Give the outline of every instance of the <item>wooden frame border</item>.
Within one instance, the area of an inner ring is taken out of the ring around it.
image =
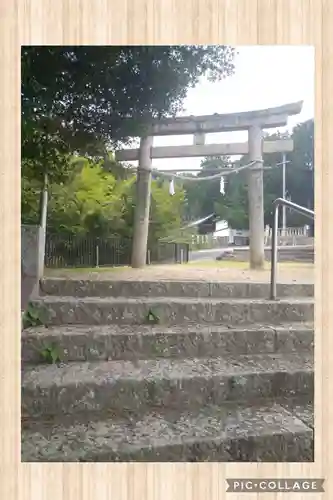
[[[326,477],[325,495],[310,495],[306,498],[333,498],[333,482],[328,481],[333,469],[333,395],[328,382],[333,374],[333,311],[330,301],[330,278],[333,274],[333,226],[329,224],[333,214],[330,202],[333,191],[333,151],[330,144],[333,131],[332,90],[333,86],[332,41],[333,3],[327,0],[203,0],[124,0],[120,2],[108,0],[61,0],[57,2],[50,0],[14,0],[1,3],[0,53],[2,69],[0,76],[1,138],[0,224],[2,235],[0,249],[1,305],[0,416],[0,474],[0,496],[6,500],[83,499],[196,499],[224,499],[226,488],[225,477]],[[20,268],[20,46],[24,44],[84,44],[115,44],[228,43],[234,45],[265,44],[305,44],[315,46],[316,68],[316,125],[315,129],[316,155],[316,315],[316,439],[315,464],[36,464],[20,464],[20,306],[19,302]],[[262,494],[256,498],[274,498],[273,495]],[[287,493],[280,498],[294,498]],[[246,498],[234,493],[233,498]]]

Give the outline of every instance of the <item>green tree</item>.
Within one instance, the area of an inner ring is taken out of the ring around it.
[[[22,223],[26,224],[30,224],[34,225],[39,223],[39,203],[42,184],[34,178],[30,180],[28,177],[21,177],[21,217]]]
[[[294,140],[294,148],[292,152],[286,154],[287,165],[286,166],[286,194],[293,202],[311,209],[314,209],[314,120],[312,119],[295,126],[291,134],[287,136]],[[281,197],[283,192],[282,179],[282,165],[278,167],[264,171],[264,190],[265,212],[265,223],[271,225],[273,213],[272,208],[272,201],[278,197]],[[309,223],[309,220],[300,214],[294,211],[287,211],[287,222],[289,226],[298,226]],[[282,154],[275,153],[270,155],[264,155],[264,160],[265,164],[274,166],[282,161]],[[282,137],[278,134],[272,134],[268,138],[272,140]]]
[[[215,205],[215,212],[222,220],[226,220],[231,227],[237,229],[247,229],[249,224],[248,213],[247,179],[245,174],[242,172],[241,172],[227,176],[225,183],[225,193]]]
[[[234,70],[234,50],[226,46],[183,45],[179,46],[119,46],[99,47],[67,46],[23,47],[21,55],[22,79],[21,93],[22,111],[22,175],[41,179],[46,169],[53,181],[58,181],[69,168],[69,157],[76,153],[100,158],[104,156],[111,143],[126,142],[132,136],[137,136],[151,119],[174,115],[180,110],[188,88],[196,84],[200,76],[206,75],[212,80],[229,76]]]
[[[216,211],[216,206],[220,201],[223,196],[220,190],[220,179],[214,179],[212,180],[183,182],[186,193],[186,206],[185,213],[188,219],[198,219],[209,215]],[[198,173],[197,177],[205,177],[216,174],[223,168],[230,166],[230,157],[225,157],[217,156],[215,157],[208,157],[202,160],[200,167],[203,169]]]
[[[70,235],[90,235],[103,238],[110,236],[118,236],[124,238],[132,238],[134,209],[136,204],[135,174],[131,171],[122,171],[118,179],[115,174],[104,171],[102,162],[95,162],[82,158],[74,158],[72,162],[72,171],[65,182],[52,183],[49,188],[48,223],[48,232],[53,233],[58,233]],[[181,227],[184,199],[184,190],[178,185],[174,196],[170,196],[168,181],[152,180],[152,193],[149,240],[151,244]],[[25,186],[22,192],[22,223],[36,223],[38,219],[38,194],[39,186],[36,180],[28,181],[24,179]]]
[[[151,212],[151,220],[149,232],[149,242],[153,243],[171,234],[176,230],[180,229],[182,225],[182,216],[184,208],[185,193],[180,184],[176,184],[175,194],[171,196],[169,192],[169,182],[167,181],[160,182],[159,180],[152,180],[152,187]]]
[[[127,195],[136,180],[133,175],[123,180],[118,180],[110,173],[104,171],[100,163],[94,163],[82,159],[80,169],[72,175],[69,182],[51,185],[48,222],[49,230],[53,232],[63,232],[73,234],[84,234],[88,233],[95,236],[104,236],[120,234],[124,229],[124,222],[123,217],[127,210]]]

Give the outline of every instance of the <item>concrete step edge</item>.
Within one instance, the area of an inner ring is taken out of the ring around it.
[[[59,296],[63,295],[68,296],[84,297],[95,296],[122,296],[126,297],[133,296],[154,296],[207,297],[260,297],[268,297],[269,293],[269,283],[241,282],[232,282],[176,281],[160,281],[122,280],[118,281],[104,280],[82,280],[55,278],[43,279],[40,292],[42,296]],[[278,283],[277,288],[278,296],[313,296],[314,292],[314,285],[310,283]]]
[[[275,326],[269,325],[251,325],[242,327],[215,325],[186,325],[179,326],[139,325],[132,326],[122,325],[94,326],[69,325],[56,327],[39,327],[26,330],[22,332],[21,341],[21,357],[24,362],[35,363],[43,362],[42,352],[48,345],[58,350],[61,361],[130,360],[166,357],[176,358],[222,356],[228,354],[240,354],[284,352],[293,352],[301,350],[313,350],[314,336],[314,328],[313,324],[294,323]]]
[[[233,304],[237,305],[248,304],[281,304],[314,303],[314,297],[283,297],[273,301],[266,298],[226,298],[204,297],[148,297],[138,296],[124,297],[120,296],[116,297],[101,297],[87,296],[83,297],[65,296],[45,296],[33,298],[32,302],[37,304],[42,303],[48,304],[65,302],[66,303],[81,303],[104,304],[128,304],[147,303],[166,304],[172,302],[176,304],[194,304],[198,303],[205,304]]]
[[[149,298],[145,297],[137,298],[97,298],[45,297],[41,299],[35,299],[32,304],[40,310],[41,316],[45,317],[44,324],[52,325],[73,324],[89,324],[93,325],[112,324],[147,324],[149,314],[153,312],[159,324],[210,323],[234,324],[267,323],[278,324],[282,322],[313,321],[314,313],[314,298],[283,299],[276,301],[271,301],[263,299],[229,299],[195,298]]]
[[[99,415],[97,420],[66,422],[64,418],[46,423],[37,422],[23,425],[22,434],[22,461],[60,461],[92,461],[96,462],[111,461],[243,461],[313,461],[313,430],[304,420],[304,415],[309,419],[313,413],[312,405],[290,405],[285,407],[275,403],[264,404],[253,407],[208,407],[196,412],[183,412],[176,415],[149,414],[138,420],[117,420]]]
[[[22,372],[22,415],[55,415],[61,413],[73,413],[86,409],[97,411],[111,410],[120,415],[126,410],[131,410],[136,413],[146,413],[151,407],[178,408],[194,405],[218,404],[232,400],[245,400],[311,394],[313,390],[313,356],[309,353],[285,353],[244,356],[230,356],[223,358],[167,359],[97,362],[75,362],[60,366],[50,365],[24,366]]]

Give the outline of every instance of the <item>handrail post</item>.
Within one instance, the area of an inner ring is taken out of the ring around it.
[[[276,300],[276,296],[277,294],[276,289],[277,257],[277,242],[278,222],[278,218],[279,204],[275,202],[274,206],[273,223],[272,233],[271,250],[271,272],[270,295],[270,300]]]
[[[272,237],[271,246],[271,270],[270,293],[270,299],[275,300],[277,295],[276,290],[277,259],[278,231],[278,210],[280,205],[284,206],[289,207],[293,210],[302,214],[311,219],[314,219],[315,215],[314,211],[301,206],[290,201],[282,198],[277,198],[273,203],[274,210],[273,219]]]

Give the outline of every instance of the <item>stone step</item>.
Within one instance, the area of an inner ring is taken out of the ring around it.
[[[59,353],[62,362],[81,361],[114,360],[132,360],[139,359],[204,357],[243,354],[278,353],[287,352],[313,351],[314,331],[312,323],[293,323],[274,326],[257,324],[237,327],[231,326],[190,324],[177,326],[141,325],[107,325],[101,326],[77,325],[55,326],[47,328],[43,326],[24,330],[21,337],[22,351],[21,359],[26,363],[39,363],[43,361],[41,353],[47,346],[53,346]]]
[[[208,298],[269,298],[269,283],[231,282],[200,282],[191,281],[187,282],[167,281],[128,281],[84,280],[48,278],[42,281],[40,293],[44,295],[86,297],[171,297]],[[278,297],[308,297],[314,295],[314,284],[305,284],[289,283],[285,284],[277,283],[277,293]]]
[[[266,323],[277,324],[282,322],[313,321],[314,313],[314,298],[281,299],[277,301],[272,301],[261,299],[232,299],[147,297],[133,298],[120,297],[116,298],[107,298],[87,297],[83,298],[46,296],[32,300],[34,306],[43,310],[43,315],[47,317],[45,321],[49,325],[79,324],[90,325],[113,324],[142,324],[146,322],[148,313],[152,311],[159,319],[159,323],[168,324],[183,324],[188,322],[201,323],[243,324],[258,323]]]
[[[178,414],[154,413],[146,415],[138,420],[127,419],[115,420],[106,415],[93,418],[86,414],[84,419],[64,417],[46,422],[23,421],[21,456],[22,462],[103,462],[126,461],[171,462],[200,462],[207,461],[220,462],[310,462],[314,461],[313,442],[313,408],[311,404],[290,402],[286,407],[282,404],[270,403],[260,406],[243,407],[238,404],[230,407],[207,406],[195,412],[184,411]]]
[[[314,248],[311,246],[282,246],[278,248],[278,262],[303,262],[314,263]],[[249,261],[249,249],[239,249],[235,248],[233,251],[233,260],[240,261]],[[271,249],[266,247],[265,252],[265,261],[271,261]],[[222,261],[223,259],[223,253],[222,255]],[[229,259],[226,256],[225,259]]]
[[[67,413],[71,414],[81,411],[109,411],[116,415],[121,415],[127,412],[137,415],[144,414],[155,408],[163,408],[177,411],[194,407],[202,407],[208,404],[220,405],[227,401],[254,401],[259,399],[279,397],[292,397],[313,394],[313,356],[309,353],[273,354],[217,357],[219,358],[164,359],[125,361],[75,362],[60,366],[50,365],[24,366],[22,372],[22,415],[34,417]]]

